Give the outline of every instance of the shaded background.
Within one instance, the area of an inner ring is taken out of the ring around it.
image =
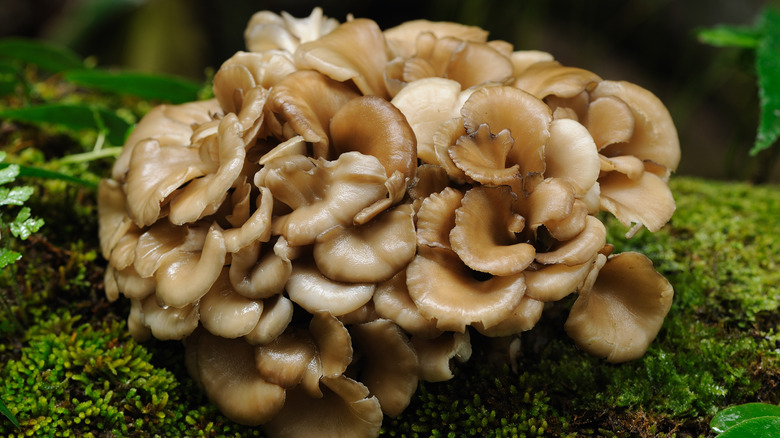
[[[723,24],[752,26],[763,7],[779,2],[755,0],[558,0],[399,0],[395,2],[278,0],[0,0],[0,36],[16,35],[46,39],[69,46],[81,55],[93,57],[99,65],[182,75],[201,82],[235,52],[244,49],[243,30],[251,15],[258,10],[287,11],[298,18],[309,15],[313,6],[322,6],[326,15],[344,21],[348,13],[373,19],[384,29],[415,18],[452,21],[475,25],[490,31],[490,39],[506,39],[518,49],[536,49],[551,52],[562,64],[588,69],[606,79],[627,80],[652,90],[668,107],[677,126],[682,146],[682,160],[677,173],[719,179],[780,182],[779,145],[754,157],[748,157],[758,124],[759,106],[751,51],[715,48],[700,43],[695,36],[698,29]]]

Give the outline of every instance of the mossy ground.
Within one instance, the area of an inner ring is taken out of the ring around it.
[[[514,371],[503,354],[505,346],[474,335],[475,353],[470,362],[457,366],[453,381],[421,384],[410,406],[398,418],[385,420],[383,434],[393,436],[709,436],[708,420],[718,409],[752,400],[780,404],[780,335],[778,331],[780,300],[780,239],[777,226],[780,215],[780,192],[778,188],[675,177],[671,184],[679,207],[669,225],[657,233],[642,232],[629,241],[624,238],[625,227],[608,219],[609,239],[619,251],[637,250],[648,255],[675,287],[675,302],[661,332],[643,359],[613,366],[579,351],[561,330],[570,302],[564,301],[548,309],[541,324],[521,337],[522,347]],[[2,275],[2,291],[14,309],[14,318],[3,313],[0,328],[0,396],[20,422],[20,430],[0,416],[0,433],[4,436],[155,436],[253,436],[261,432],[229,423],[198,391],[182,366],[182,349],[179,343],[157,342],[139,345],[127,333],[124,320],[128,310],[127,302],[107,303],[101,285],[104,261],[98,256],[92,192],[56,183],[41,183],[36,212],[48,222],[40,234],[22,245],[23,259]]]
[[[627,241],[624,226],[604,215],[616,252],[636,250],[649,256],[675,287],[675,302],[659,335],[643,359],[613,366],[578,350],[562,331],[571,298],[550,307],[538,326],[521,336],[521,355],[510,365],[503,346],[474,334],[474,354],[469,362],[455,367],[455,378],[448,382],[421,384],[409,407],[396,419],[385,418],[384,436],[529,436],[711,436],[708,425],[711,415],[729,405],[753,401],[780,404],[780,230],[780,188],[674,177],[670,183],[679,207],[670,223],[658,233],[641,232]],[[19,429],[0,414],[0,436],[260,436],[260,430],[237,426],[220,415],[198,390],[184,369],[181,343],[154,341],[140,346],[128,335],[124,321],[130,308],[126,299],[109,304],[104,295],[102,280],[105,261],[99,256],[94,190],[57,180],[27,179],[38,191],[28,204],[46,222],[40,233],[21,243],[4,237],[24,258],[0,272],[0,293],[13,312],[0,308],[0,398],[21,423]],[[88,151],[96,140],[95,134],[3,122],[0,141],[10,161],[45,167],[61,156]],[[55,165],[58,169],[93,182],[109,172],[110,160]],[[151,106],[149,102],[122,99],[107,106],[125,108],[127,119],[135,120]],[[36,95],[69,98],[75,90],[36,81]],[[0,105],[15,106],[18,102],[4,101]]]

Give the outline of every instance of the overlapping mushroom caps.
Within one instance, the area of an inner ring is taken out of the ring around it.
[[[188,370],[215,404],[234,422],[263,426],[270,436],[376,436],[384,415],[396,416],[407,406],[419,380],[438,381],[450,379],[452,362],[469,360],[473,335],[507,338],[532,329],[543,316],[545,304],[578,294],[564,328],[580,348],[615,363],[640,357],[657,334],[672,302],[672,287],[640,253],[613,254],[598,211],[609,211],[633,233],[644,227],[655,232],[668,221],[675,208],[667,183],[680,158],[676,132],[668,112],[653,94],[634,84],[604,80],[585,70],[561,65],[545,52],[516,50],[505,41],[488,41],[487,32],[475,27],[418,20],[382,31],[372,20],[349,18],[342,24],[316,9],[303,19],[265,11],[254,14],[245,33],[248,51],[235,53],[215,74],[212,100],[155,108],[139,123],[98,193],[101,250],[108,261],[104,285],[111,301],[123,295],[132,301],[128,325],[134,337],[185,340]]]

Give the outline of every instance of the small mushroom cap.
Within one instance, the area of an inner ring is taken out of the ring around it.
[[[285,331],[292,319],[294,308],[292,301],[280,294],[263,301],[263,309],[259,320],[256,326],[248,333],[244,337],[247,342],[254,345],[259,345],[267,343],[273,340]]]
[[[580,68],[563,66],[558,61],[544,61],[534,63],[527,68],[516,78],[514,86],[524,90],[542,99],[552,95],[566,98],[575,96],[600,82],[601,78],[594,73]]]
[[[326,311],[336,316],[347,314],[359,308],[371,300],[376,287],[375,283],[344,283],[331,280],[322,274],[312,261],[300,260],[293,264],[292,271],[286,286],[289,298],[311,313]]]
[[[590,188],[595,184],[599,176],[600,166],[600,161],[596,145],[587,128],[576,121],[568,119],[561,119],[552,121],[550,128],[551,137],[545,147],[545,177],[559,177],[570,183],[575,189],[576,195],[580,197],[585,195]]]
[[[605,246],[606,242],[606,229],[602,222],[597,218],[593,216],[587,216],[585,228],[575,237],[570,240],[561,242],[556,242],[550,250],[545,252],[537,252],[536,257],[536,261],[543,264],[552,264],[561,263],[567,265],[578,265],[587,262]]]
[[[342,24],[329,33],[316,40],[300,45],[294,53],[295,63],[299,70],[316,70],[335,80],[342,82],[352,80],[363,95],[375,95],[385,98],[389,97],[384,85],[383,74],[384,68],[388,60],[384,38],[381,30],[374,21],[367,19],[355,19]]]
[[[491,187],[479,186],[471,189],[465,194],[455,216],[455,227],[450,231],[449,239],[453,249],[464,263],[472,269],[494,275],[503,276],[512,275],[522,272],[533,261],[536,252],[532,244],[517,241],[515,234],[521,232],[524,225],[524,218],[512,212],[513,196],[507,187]]]
[[[449,237],[451,231],[455,226],[455,211],[460,207],[462,199],[464,195],[459,191],[450,187],[447,187],[439,193],[434,193],[423,200],[417,214],[417,241],[418,245],[451,249]]]
[[[253,299],[267,298],[278,294],[283,291],[292,270],[292,265],[290,260],[278,254],[276,250],[261,252],[261,242],[256,242],[231,255],[231,264],[229,270],[230,281],[235,291],[248,298]],[[274,248],[278,247],[283,239],[282,237],[274,244]]]
[[[378,282],[388,279],[406,266],[414,256],[416,251],[416,237],[411,206],[406,203],[382,214],[367,224],[350,228],[339,226],[330,229],[317,236],[313,250],[314,259],[320,271],[327,277],[336,281],[356,283],[365,282]]]
[[[396,56],[404,58],[410,58],[415,55],[416,46],[416,42],[420,34],[429,32],[438,38],[453,37],[465,41],[486,42],[488,37],[488,32],[476,26],[469,26],[457,23],[449,22],[435,22],[422,19],[405,22],[399,25],[385,30],[384,35],[391,52]]]
[[[654,269],[651,260],[639,253],[627,252],[610,257],[600,271],[593,287],[588,291],[582,291],[572,308],[564,327],[568,335],[576,342],[579,347],[599,357],[605,357],[608,362],[623,362],[641,357],[658,333],[671,306],[674,291],[670,283]]]
[[[302,389],[296,388],[288,391],[284,407],[271,421],[263,426],[263,431],[273,438],[290,438],[322,436],[332,437],[355,438],[375,437],[379,435],[383,416],[379,402],[376,397],[370,396],[368,388],[361,383],[341,375],[334,377],[323,377],[324,390],[322,398],[313,398]]]
[[[192,364],[187,368],[197,372],[196,380],[200,382],[209,398],[227,418],[240,424],[253,426],[265,423],[275,417],[285,403],[285,391],[282,387],[265,381],[255,366],[253,346],[240,339],[226,339],[215,336],[205,331],[198,331],[185,342],[187,350],[194,350],[187,353]]]
[[[435,319],[438,329],[463,332],[466,326],[479,321],[486,327],[492,327],[508,317],[521,301],[525,288],[525,281],[522,273],[510,276],[498,276],[482,281],[474,278],[471,272],[452,250],[420,246],[418,250],[418,254],[407,268],[407,285],[410,295],[419,309],[426,317]]]
[[[360,379],[369,389],[372,395],[376,396],[384,413],[391,417],[397,416],[407,407],[418,385],[418,361],[417,356],[407,337],[397,325],[388,319],[379,319],[374,321],[353,326],[350,331],[357,350],[360,355]]]
[[[318,349],[322,366],[322,372],[324,377],[329,378],[338,376],[345,373],[349,365],[353,360],[353,348],[350,333],[341,321],[328,312],[315,312],[309,325],[309,329],[316,344]]]
[[[308,142],[313,143],[313,150],[314,156],[328,158],[329,154],[330,140],[328,132],[330,120],[344,104],[350,100],[359,96],[357,92],[346,84],[337,81],[315,71],[306,70],[293,73],[285,77],[271,89],[266,106],[283,121],[287,123],[296,134],[300,135]]]
[[[376,157],[384,167],[388,177],[398,170],[407,178],[413,177],[417,167],[417,148],[415,134],[401,111],[386,100],[376,96],[365,96],[349,100],[335,113],[330,121],[330,134],[334,152],[338,154],[349,151],[355,151]]]
[[[527,269],[524,273],[526,280],[526,296],[542,302],[550,302],[559,301],[570,294],[575,292],[585,280],[588,274],[596,261],[596,256],[587,262],[579,265],[568,266],[564,264],[542,265],[537,266],[537,269]]]
[[[335,19],[324,16],[322,8],[316,6],[308,17],[296,18],[283,11],[278,15],[270,11],[259,11],[252,15],[244,32],[244,36],[247,47],[254,52],[264,52],[270,50],[280,49],[293,53],[299,44],[314,40],[328,33],[337,27],[340,23]]]
[[[209,290],[199,301],[200,320],[204,328],[214,335],[226,338],[236,338],[246,335],[256,327],[260,319],[263,308],[262,301],[248,299],[236,292],[230,283],[228,269],[225,268]]]
[[[150,328],[152,334],[156,339],[163,340],[179,340],[184,338],[194,331],[198,327],[199,316],[197,306],[191,304],[180,308],[172,307],[161,307],[157,302],[155,295],[151,295],[142,300],[142,304],[140,308],[143,325]]]
[[[544,307],[544,303],[528,296],[524,296],[520,303],[508,318],[489,328],[485,328],[479,323],[474,324],[475,329],[485,336],[496,337],[501,337],[515,335],[525,331],[531,330],[541,318]]]
[[[257,368],[264,380],[287,389],[303,384],[314,398],[322,395],[319,386],[319,380],[322,376],[322,369],[316,346],[310,334],[303,330],[290,330],[282,334],[270,342],[255,348],[255,363]]]
[[[402,270],[390,279],[378,284],[373,299],[375,311],[379,317],[392,320],[407,332],[414,336],[422,338],[432,338],[441,334],[441,330],[436,328],[436,322],[423,316],[409,295],[406,283],[406,270]]]
[[[605,96],[614,96],[626,103],[634,114],[635,124],[634,134],[628,143],[617,143],[602,150],[606,156],[631,155],[643,160],[649,160],[662,166],[671,171],[676,170],[680,157],[680,147],[676,129],[667,108],[663,104],[653,93],[635,84],[622,81],[602,81],[591,93],[592,100]]]
[[[506,166],[507,155],[513,146],[514,141],[506,129],[495,135],[490,133],[488,125],[483,124],[473,133],[459,137],[454,144],[448,148],[448,154],[453,164],[470,178],[482,184],[493,186],[508,185],[515,181],[519,176],[519,165]]]
[[[119,183],[111,179],[102,179],[98,186],[98,232],[102,255],[107,259],[111,259],[111,254],[114,248],[117,244],[134,225],[127,213],[126,197]]]
[[[452,358],[462,363],[467,361],[472,353],[469,331],[467,329],[464,333],[446,332],[435,338],[425,338],[414,336],[410,339],[417,353],[419,363],[420,377],[423,381],[434,382],[446,381],[453,378],[452,367]]]
[[[650,172],[643,172],[641,177],[634,179],[618,172],[611,172],[600,179],[601,195],[600,200],[602,209],[610,212],[624,225],[629,227],[633,224],[639,224],[654,232],[663,227],[672,216],[676,208],[673,196],[666,182],[658,176]],[[628,233],[633,234],[634,230]]]
[[[377,201],[386,198],[388,190],[385,184],[387,180],[384,168],[375,157],[361,154],[357,152],[348,152],[339,156],[335,161],[315,160],[299,155],[286,160],[275,160],[265,166],[255,176],[255,185],[268,187],[275,198],[293,209],[291,213],[274,218],[272,225],[272,233],[282,235],[293,246],[310,245],[320,233],[337,225],[350,225],[357,214]]]

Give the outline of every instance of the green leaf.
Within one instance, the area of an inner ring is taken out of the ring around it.
[[[2,400],[1,398],[0,400],[0,413],[1,413],[12,422],[17,429],[19,428],[19,424],[16,418],[15,417],[6,406]]]
[[[13,173],[14,178],[18,176],[38,178],[58,180],[75,183],[92,189],[97,189],[97,184],[96,183],[78,178],[74,176],[51,170],[28,166],[4,163],[0,163],[0,184],[3,184],[2,175],[9,169],[16,169],[15,173]],[[9,180],[13,181],[14,179]]]
[[[6,184],[14,181],[19,174],[20,173],[20,169],[19,165],[13,164],[4,163],[0,163],[0,185]]]
[[[11,63],[0,59],[0,96],[10,94],[15,92],[18,84],[22,83],[22,76],[18,67]]]
[[[9,224],[10,232],[16,237],[25,240],[33,233],[38,231],[44,224],[44,220],[39,218],[32,218],[30,210],[28,207],[23,207],[19,212],[13,222]]]
[[[177,103],[183,103],[197,100],[197,95],[201,88],[199,84],[177,77],[131,72],[112,72],[97,69],[93,70],[74,71],[64,74],[65,79],[82,86],[95,88],[103,91],[121,94],[128,94],[147,99],[157,99]]]
[[[5,205],[21,205],[28,200],[35,190],[31,187],[27,186],[17,186],[19,187],[5,188],[0,188],[0,206]]]
[[[66,48],[52,44],[34,40],[21,38],[5,38],[0,40],[0,57],[8,58],[22,61],[22,62],[34,64],[45,70],[56,73],[68,70],[81,69],[85,68],[83,61],[73,52]]]
[[[776,417],[780,417],[780,406],[778,406],[762,403],[748,403],[746,404],[732,406],[717,413],[710,422],[710,426],[715,433],[720,433],[744,421],[754,418],[770,416]]]
[[[757,136],[753,147],[750,151],[750,155],[755,155],[759,152],[771,146],[780,138],[780,10],[769,9],[764,13],[762,26],[764,30],[764,35],[756,50],[756,65],[761,111]]]
[[[112,111],[91,105],[79,104],[63,104],[55,103],[19,108],[0,109],[0,117],[26,122],[39,123],[50,123],[64,126],[74,130],[85,129],[92,129],[100,132],[105,130],[107,139],[112,145],[122,145],[131,125]]]
[[[757,47],[761,38],[761,34],[759,30],[755,28],[741,27],[736,26],[720,25],[712,28],[702,29],[697,32],[697,36],[700,42],[717,47],[730,47],[747,48],[752,49]]]
[[[13,263],[18,260],[22,257],[20,253],[13,251],[9,250],[6,248],[0,248],[0,269],[8,265]]]
[[[776,437],[780,436],[780,417],[774,416],[767,416],[763,417],[759,417],[746,420],[726,430],[717,436],[720,438],[763,438]]]

